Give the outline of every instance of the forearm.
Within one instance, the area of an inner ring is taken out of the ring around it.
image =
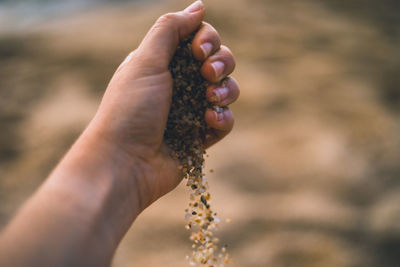
[[[40,189],[22,208],[16,217],[4,231],[0,240],[0,266],[105,266],[109,264],[113,254],[120,240],[142,208],[141,199],[138,191],[144,191],[140,183],[141,167],[133,160],[129,162],[122,151],[115,153],[114,148],[99,140],[95,133],[87,130],[67,154]]]

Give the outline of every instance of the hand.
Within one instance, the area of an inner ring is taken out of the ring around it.
[[[220,45],[220,39],[216,31],[208,24],[202,22],[205,12],[203,4],[199,1],[183,11],[162,16],[151,29],[138,48],[130,54],[117,70],[109,85],[96,115],[87,128],[46,181],[21,209],[14,219],[3,232],[0,241],[0,266],[109,266],[114,252],[122,238],[140,212],[153,201],[174,188],[181,179],[178,169],[178,163],[171,158],[167,147],[163,142],[163,135],[170,106],[172,91],[172,79],[167,67],[179,42],[191,33],[200,28],[193,41],[193,52],[195,57],[203,62],[201,71],[204,77],[212,83],[206,93],[208,99],[216,105],[226,106],[237,99],[239,92],[238,86],[234,79],[225,77],[234,70],[234,60],[228,48]],[[233,115],[229,109],[225,109],[221,117],[209,109],[205,115],[205,120],[212,128],[207,145],[212,145],[229,133],[233,125]]]
[[[143,172],[138,183],[140,187],[139,194],[144,207],[174,188],[181,180],[176,162],[169,156],[169,150],[163,142],[163,137],[171,101],[172,91],[172,78],[168,68],[169,63],[180,41],[196,30],[200,28],[193,40],[193,53],[195,57],[203,62],[201,70],[203,77],[212,83],[207,90],[206,94],[208,99],[216,105],[226,106],[236,100],[239,94],[238,85],[234,79],[226,77],[234,70],[235,63],[231,52],[226,46],[222,46],[220,38],[215,29],[209,24],[202,22],[205,12],[204,6],[201,1],[197,1],[183,11],[166,14],[160,17],[148,33],[138,48],[132,52],[116,71],[106,91],[99,110],[92,123],[97,131],[109,145],[119,148],[112,150],[118,153],[124,153],[129,161],[135,162]],[[207,142],[207,146],[216,143],[231,131],[234,122],[233,113],[229,109],[225,109],[221,115],[212,110],[207,110],[205,117],[206,122],[212,127]]]

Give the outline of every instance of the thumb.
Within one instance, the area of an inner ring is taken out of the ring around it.
[[[136,52],[142,63],[149,67],[154,68],[154,71],[159,71],[161,72],[167,69],[170,62],[179,42],[196,30],[200,26],[205,14],[205,9],[202,1],[196,1],[188,7],[185,10],[173,13],[167,13],[160,17],[152,27],[143,40]]]

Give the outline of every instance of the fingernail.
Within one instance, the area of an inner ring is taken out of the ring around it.
[[[210,52],[212,51],[212,47],[213,47],[211,43],[207,42],[201,45],[200,46],[200,47],[203,52],[203,54],[205,58],[209,56]]]
[[[203,8],[203,4],[202,1],[197,1],[193,3],[184,10],[185,11],[189,12],[190,13],[194,13],[202,9]]]
[[[227,97],[228,93],[228,89],[223,87],[222,88],[218,88],[214,90],[213,91],[213,95],[210,100],[212,101],[210,102],[220,102],[224,100]]]
[[[217,121],[221,121],[222,120],[224,116],[223,115],[223,108],[216,106],[214,106],[214,111],[215,117]]]
[[[212,63],[211,64],[211,65],[213,68],[217,79],[219,79],[222,74],[224,70],[224,63],[220,61],[216,61]]]

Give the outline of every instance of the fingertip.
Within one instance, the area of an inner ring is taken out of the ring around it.
[[[185,31],[181,32],[180,37],[181,40],[188,36],[190,34],[201,26],[201,22],[202,22],[205,16],[205,7],[203,2],[199,0],[193,3],[181,12],[184,14],[189,18],[188,25],[191,30],[189,31]]]
[[[206,93],[206,97],[209,102],[215,105],[220,106],[225,106],[229,105],[233,103],[238,99],[240,92],[239,86],[236,80],[232,77],[226,77],[221,83],[217,84],[213,84],[207,87]]]
[[[204,3],[200,0],[194,2],[186,8],[185,7],[184,11],[190,14],[192,13],[196,13],[202,11],[204,8]]]
[[[213,83],[218,83],[228,75],[234,71],[235,67],[235,60],[232,53],[228,47],[221,45],[220,49],[214,54],[205,60],[201,68],[201,72],[204,78]]]
[[[222,139],[231,132],[234,124],[234,119],[232,111],[227,108],[223,108],[222,119],[215,111],[211,109],[207,109],[205,116],[205,119],[207,123],[211,128],[206,135],[205,143],[206,149]]]
[[[223,87],[218,85],[212,85],[208,87],[206,91],[206,97],[209,102],[214,104],[215,105],[222,106],[221,103],[223,103],[229,93],[229,89],[227,87]]]
[[[213,49],[213,44],[209,42],[206,42],[202,44],[201,43],[200,47],[202,54],[202,58],[204,59],[208,57]]]
[[[210,56],[220,49],[221,43],[220,37],[218,33],[213,26],[205,22],[203,22],[201,27],[194,38],[193,43],[193,54],[196,59],[202,61],[206,60]]]
[[[200,28],[203,20],[205,16],[205,7],[203,2],[199,0],[193,3],[181,12],[177,12],[180,13],[185,17],[186,17],[186,22],[184,22],[185,26],[180,28],[179,31],[179,40],[183,40],[189,35]]]
[[[207,109],[205,115],[205,120],[208,125],[213,128],[222,131],[229,132],[232,130],[234,122],[234,118],[233,114],[231,110],[227,108],[218,108],[214,109]]]

